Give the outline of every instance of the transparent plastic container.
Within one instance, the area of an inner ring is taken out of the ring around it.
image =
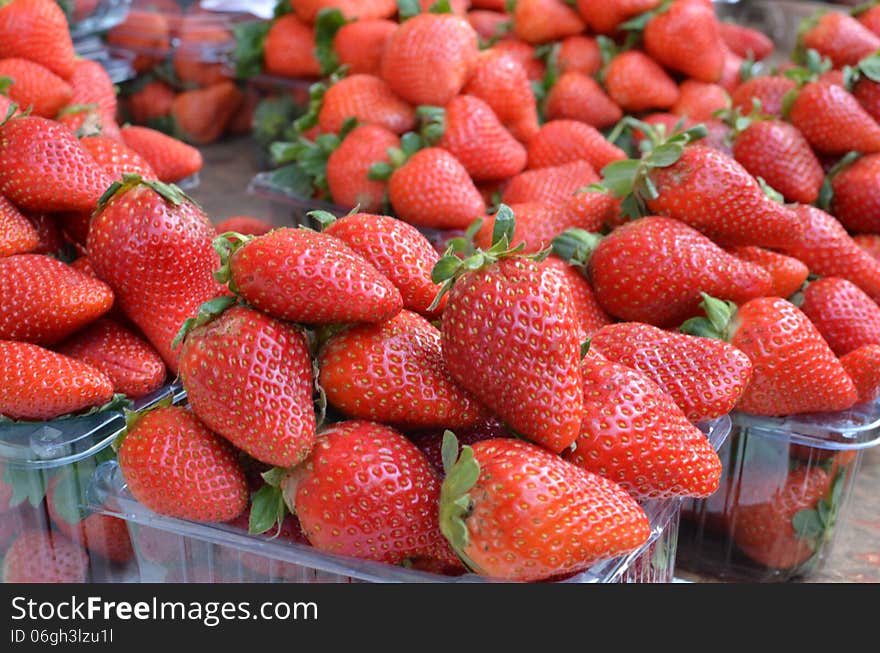
[[[69,417],[41,422],[0,423],[0,557],[6,555],[19,537],[27,535],[30,550],[36,540],[48,542],[58,559],[71,550],[76,575],[89,582],[136,582],[139,578],[138,566],[124,525],[100,518],[92,518],[85,501],[86,492],[100,463],[112,456],[110,446],[119,433],[125,429],[125,415],[122,408],[89,415]],[[137,410],[150,407],[163,400],[184,401],[185,395],[180,384],[170,384],[155,393],[133,402],[132,409]],[[10,572],[14,582],[23,582],[20,572],[4,568],[0,575],[0,582],[5,582]]]
[[[880,402],[873,402],[844,412],[772,418],[733,413],[731,436],[719,452],[725,471],[717,494],[705,500],[688,500],[683,505],[678,547],[679,567],[696,574],[734,582],[781,582],[808,578],[826,563],[840,532],[844,531],[853,488],[865,450],[880,443]]]
[[[112,461],[99,466],[89,493],[89,503],[102,513],[125,519],[128,523],[143,582],[383,582],[488,582],[485,578],[472,574],[450,576],[342,556],[323,553],[305,544],[289,543],[249,534],[226,524],[200,524],[156,514],[139,504],[128,491],[118,463]],[[602,562],[561,582],[596,583],[643,582],[664,583],[674,581],[676,543],[681,499],[645,502],[644,507],[652,525],[652,536],[641,548],[627,555]],[[701,427],[717,450],[722,444],[730,431],[730,419],[725,416]]]
[[[99,36],[89,36],[74,42],[77,56],[97,62],[101,64],[114,84],[119,84],[134,78],[135,72],[132,66],[132,57],[118,54],[114,55]]]
[[[124,21],[133,0],[63,0],[62,6],[69,6],[70,33],[75,42],[83,38],[103,33]]]

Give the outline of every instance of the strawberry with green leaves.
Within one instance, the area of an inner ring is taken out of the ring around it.
[[[187,321],[177,338],[181,341],[179,374],[194,413],[207,427],[259,461],[281,467],[292,467],[303,461],[315,442],[316,420],[313,402],[313,375],[308,343],[304,333],[292,326],[249,307],[234,304],[234,298],[224,297],[204,304],[199,310],[198,316]]]
[[[753,110],[756,100],[760,103],[761,111],[764,115],[779,117],[783,116],[783,101],[787,94],[797,89],[797,81],[780,74],[753,77],[745,81],[731,93],[731,105],[733,109],[739,109],[742,113],[747,114]]]
[[[388,41],[399,25],[394,21],[384,18],[361,19],[353,21],[347,21],[338,10],[333,9],[320,12],[315,27],[315,53],[321,65],[322,73],[330,74],[344,66],[350,75],[364,74],[381,76],[381,61]]]
[[[875,344],[880,345],[880,307],[863,291],[850,281],[836,277],[826,277],[809,283],[803,293],[800,308],[818,329],[833,351],[840,357],[865,345]]]
[[[595,563],[634,551],[649,539],[650,528],[647,516],[634,499],[615,483],[581,468],[531,443],[508,438],[487,439],[462,448],[459,456],[457,439],[448,431],[443,441],[443,461],[446,474],[440,496],[440,528],[453,548],[469,569],[480,575],[504,581],[537,581],[585,570]]]
[[[799,44],[802,48],[815,50],[821,55],[830,59],[835,68],[855,65],[862,59],[880,50],[880,38],[849,14],[842,11],[828,11],[815,14],[800,25]]]
[[[415,128],[416,124],[415,108],[396,94],[382,78],[364,74],[356,74],[340,79],[322,91],[320,85],[312,89],[313,102],[321,102],[317,114],[317,123],[322,133],[340,133],[346,120],[353,118],[363,124],[378,124],[397,134],[402,134]],[[304,128],[312,124],[308,122],[301,121]]]
[[[2,563],[2,578],[5,583],[86,583],[88,578],[89,557],[83,548],[57,532],[39,529],[33,529],[21,533],[7,551]]]

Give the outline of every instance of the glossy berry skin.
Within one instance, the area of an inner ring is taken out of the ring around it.
[[[615,33],[619,24],[637,15],[656,8],[660,4],[660,0],[606,0],[602,2],[596,2],[592,0],[577,0],[576,4],[580,14],[592,30],[600,34],[611,35]]]
[[[731,248],[727,251],[740,259],[759,265],[770,273],[772,285],[770,292],[774,297],[789,298],[803,286],[809,275],[810,270],[805,264],[796,258],[767,249],[751,246]]]
[[[29,220],[10,202],[0,194],[0,258],[16,254],[28,253],[36,250],[40,243],[39,234]]]
[[[589,261],[589,275],[599,301],[608,313],[622,320],[648,323],[661,327],[675,326],[697,313],[702,291],[718,298],[741,302],[768,294],[771,286],[770,276],[763,268],[730,255],[697,231],[673,219],[656,216],[648,216],[621,226],[599,242]]]
[[[594,37],[577,34],[562,39],[557,60],[561,74],[573,69],[586,75],[594,75],[599,72],[602,66],[601,52],[597,41]]]
[[[583,342],[592,336],[603,327],[614,321],[602,308],[589,282],[586,278],[581,269],[555,256],[551,255],[543,261],[542,266],[556,269],[565,279],[568,285],[572,302],[571,308],[580,329],[579,342]]]
[[[783,99],[787,93],[795,89],[797,85],[795,81],[782,75],[767,75],[753,78],[742,83],[731,94],[732,108],[740,110],[744,115],[748,115],[753,109],[753,103],[756,98],[761,104],[761,112],[766,115],[781,117],[783,112]]]
[[[439,316],[447,302],[445,295],[436,308],[428,311],[439,290],[439,285],[432,281],[431,272],[440,255],[427,238],[413,226],[392,217],[365,213],[358,213],[340,218],[325,228],[323,232],[341,240],[370,263],[393,283],[401,293],[404,308],[430,317]]]
[[[199,150],[179,140],[151,128],[134,125],[121,127],[122,139],[126,145],[144,158],[152,168],[159,180],[169,183],[176,183],[199,172],[203,164],[203,158]]]
[[[510,180],[503,190],[502,201],[509,205],[534,202],[559,205],[568,202],[577,191],[599,180],[595,170],[589,162],[582,160],[562,165],[524,171]]]
[[[0,7],[0,58],[19,57],[45,66],[64,79],[69,79],[74,72],[76,64],[76,55],[66,17],[58,4],[47,0],[13,0]]]
[[[314,54],[315,46],[315,37],[313,27],[293,13],[289,13],[274,20],[266,36],[263,47],[263,62],[266,73],[284,77],[303,78],[318,77],[322,71],[320,65]]]
[[[442,350],[446,365],[455,380],[519,433],[555,452],[561,451],[577,438],[582,400],[580,386],[578,327],[571,309],[571,298],[567,283],[557,271],[526,259],[514,258],[502,260],[485,268],[468,273],[454,284],[442,320]]]
[[[587,355],[582,362],[584,405],[580,434],[573,447],[563,453],[564,459],[615,482],[637,500],[686,496],[705,497],[711,495],[718,487],[721,472],[721,461],[705,435],[690,422],[671,396],[645,375],[621,364],[600,357]]]
[[[479,420],[472,426],[464,428],[456,428],[454,432],[459,444],[459,454],[463,445],[470,445],[483,440],[513,436],[501,421],[494,417],[487,417]],[[427,430],[410,431],[406,432],[407,437],[418,447],[441,476],[445,475],[442,457],[442,441],[446,428],[436,428]]]
[[[627,113],[637,113],[649,110],[669,109],[679,100],[680,94],[677,84],[655,60],[639,50],[630,50],[617,55],[608,65],[605,78],[605,86],[611,99]]]
[[[113,398],[113,385],[109,378],[91,366],[33,344],[0,340],[0,414],[18,420],[48,420],[85,409],[103,405]]]
[[[401,310],[403,303],[400,293],[393,284],[372,265],[340,240],[332,236],[304,229],[282,228],[248,242],[230,256],[231,281],[237,293],[251,305],[279,319],[310,324],[328,324],[340,322],[380,322],[390,318]]]
[[[110,319],[101,318],[58,345],[57,351],[94,367],[108,376],[113,383],[114,391],[133,399],[141,397],[159,389],[167,377],[164,362],[156,350],[133,331]]]
[[[356,118],[359,124],[378,124],[399,135],[416,127],[416,116],[414,107],[396,95],[386,81],[378,77],[363,74],[349,76],[332,85],[325,93],[318,118],[318,124],[322,133],[339,133],[345,121],[350,118]]]
[[[579,34],[584,31],[585,25],[577,11],[566,3],[559,0],[521,0],[515,4],[512,15],[513,21],[513,31],[518,38],[528,43],[537,44],[560,40],[566,37]]]
[[[115,125],[118,106],[116,89],[112,80],[103,66],[100,62],[87,59],[77,58],[70,81],[72,91],[70,105],[97,105],[96,109],[102,119],[102,123],[111,123]]]
[[[55,117],[62,108],[70,103],[72,92],[71,85],[45,67],[30,60],[19,58],[0,59],[0,78],[10,78],[14,82],[5,90],[10,99],[24,109],[32,106],[32,115],[50,119]]]
[[[395,133],[380,125],[374,124],[364,124],[353,129],[327,158],[326,175],[328,188],[333,201],[343,207],[352,208],[358,206],[363,212],[379,211],[384,203],[387,186],[386,182],[370,180],[368,176],[370,167],[377,162],[389,162],[388,149],[400,147],[400,139]]]
[[[331,337],[324,345],[319,356],[320,382],[330,404],[352,419],[362,419],[391,424],[407,429],[438,427],[459,428],[473,425],[483,412],[475,400],[452,379],[443,362],[440,331],[423,317],[408,311],[402,311],[393,318],[380,324],[355,326]]]
[[[880,125],[861,107],[856,98],[841,86],[819,82],[811,82],[802,87],[790,108],[789,119],[792,124],[799,129],[809,143],[818,153],[832,155],[842,155],[850,151],[870,153],[880,152]]]
[[[137,174],[146,179],[157,179],[156,174],[145,158],[118,140],[99,135],[80,138],[80,141],[109,177],[114,181],[119,181],[125,173]]]
[[[880,344],[869,344],[858,348],[841,357],[840,361],[853,381],[857,391],[859,404],[873,401],[880,397]]]
[[[675,0],[667,11],[661,13],[649,21],[643,33],[645,51],[654,59],[665,67],[699,81],[708,82],[715,82],[720,79],[723,71],[725,58],[723,41],[720,33],[719,24],[712,7],[701,3],[679,0]]]
[[[656,168],[650,174],[660,196],[646,201],[648,210],[655,214],[677,219],[700,231],[722,246],[755,245],[770,247],[782,247],[797,241],[803,236],[803,226],[792,211],[767,197],[755,179],[735,160],[716,150],[698,144],[686,148],[680,159],[668,167]]]
[[[853,237],[853,241],[863,250],[868,253],[877,260],[880,260],[880,234],[860,234]]]
[[[595,79],[576,71],[570,71],[561,75],[548,93],[545,104],[545,114],[547,120],[569,119],[584,122],[598,129],[605,129],[613,126],[623,117],[623,110],[605,91]]]
[[[845,410],[856,402],[856,391],[850,378],[818,330],[796,306],[781,298],[765,297],[752,300],[742,305],[735,315],[730,343],[748,355],[753,365],[752,379],[736,408],[746,413],[770,416]]]
[[[600,170],[614,161],[625,159],[627,154],[615,145],[606,140],[598,130],[588,124],[571,120],[557,120],[546,122],[537,134],[528,140],[528,168],[533,169],[562,165],[581,160],[587,161],[596,170]]]
[[[440,477],[418,448],[397,431],[385,425],[363,421],[339,422],[322,431],[312,454],[305,462],[290,472],[281,484],[286,503],[299,518],[303,531],[312,546],[321,551],[396,564],[413,557],[427,557],[453,562],[454,558],[439,529],[437,510],[440,488]]]
[[[196,415],[207,427],[259,461],[279,467],[293,467],[307,457],[315,441],[316,421],[312,399],[313,389],[312,366],[305,335],[294,327],[248,307],[238,305],[230,308],[208,323],[196,327],[187,334],[180,350],[180,377],[187,392],[189,404]]]
[[[266,234],[275,228],[272,223],[257,217],[245,215],[238,215],[229,217],[215,225],[218,234],[222,234],[228,232],[233,232],[245,235],[252,235],[257,236]]]
[[[865,77],[857,80],[851,90],[853,95],[869,115],[876,121],[880,118],[880,83]]]
[[[20,254],[0,259],[0,296],[4,297],[0,309],[0,339],[24,341],[47,346],[53,345],[106,313],[113,305],[114,293],[106,283],[88,276],[54,258],[38,254]]]
[[[832,186],[833,194],[831,208],[832,213],[848,230],[858,233],[880,233],[880,201],[877,194],[880,189],[880,154],[869,154],[862,157],[832,177]]]
[[[248,502],[247,484],[234,449],[220,437],[206,428],[192,412],[182,407],[169,406],[155,409],[144,414],[128,431],[118,451],[119,464],[129,490],[137,501],[158,514],[199,522],[215,522],[231,520],[243,512]]]
[[[880,307],[863,291],[850,281],[835,277],[826,277],[810,283],[805,290],[800,308],[818,329],[836,355],[840,357],[862,346],[872,344],[880,344]]]
[[[342,26],[337,32],[333,39],[333,47],[340,65],[348,66],[349,74],[368,74],[377,76],[381,75],[381,60],[388,41],[398,26],[396,22],[386,19],[361,19]]]
[[[89,557],[82,547],[56,532],[35,529],[25,531],[18,536],[7,552],[2,564],[2,578],[5,583],[84,583],[88,580]]]
[[[712,119],[716,111],[730,108],[730,97],[725,88],[718,84],[702,82],[688,78],[679,84],[679,97],[677,101],[671,108],[672,113],[699,122]]]
[[[505,581],[535,581],[585,570],[597,562],[634,550],[647,540],[651,529],[646,515],[633,498],[613,482],[580,468],[533,444],[508,438],[496,438],[475,443],[472,447],[474,458],[479,466],[479,477],[468,493],[471,508],[464,520],[467,531],[467,541],[457,552],[470,561],[477,574]]]
[[[863,25],[854,17],[841,11],[830,11],[818,17],[816,24],[802,34],[801,39],[805,48],[815,50],[821,55],[830,59],[835,68],[857,65],[861,59],[874,53],[880,48],[880,38]]]
[[[760,61],[768,57],[774,51],[774,43],[768,36],[756,29],[747,26],[725,21],[719,21],[719,30],[722,38],[729,49],[743,60],[752,57],[755,61]]]
[[[691,422],[695,423],[715,419],[731,412],[751,379],[752,364],[746,355],[729,344],[718,340],[696,337],[665,330],[644,323],[629,322],[606,325],[592,335],[591,350],[596,350],[610,360],[626,366],[648,377],[673,399]]]

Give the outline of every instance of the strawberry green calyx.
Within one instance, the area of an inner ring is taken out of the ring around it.
[[[142,410],[134,410],[124,409],[124,413],[126,421],[126,428],[118,434],[111,445],[112,451],[117,454],[129,432],[148,412],[160,408],[172,406],[174,402],[174,396],[170,395]]]
[[[445,477],[441,487],[439,506],[439,519],[441,531],[456,553],[470,570],[478,572],[476,566],[464,553],[469,544],[469,533],[466,521],[473,509],[470,492],[479,477],[480,467],[474,456],[473,448],[466,445],[462,447],[459,455],[459,443],[453,432],[446,430],[443,436],[441,451]]]
[[[801,65],[788,69],[782,74],[786,77],[796,82],[801,86],[809,82],[814,81],[822,74],[832,69],[833,65],[830,58],[824,57],[814,49],[804,49],[799,45],[800,50],[796,49],[792,59]]]
[[[157,180],[145,180],[139,174],[124,173],[121,181],[114,181],[108,188],[99,200],[97,210],[100,211],[110,203],[114,197],[140,185],[147,186],[158,194],[166,201],[175,206],[180,206],[185,200],[193,204],[198,204],[176,185],[162,182]]]
[[[107,447],[94,455],[62,468],[58,476],[51,494],[54,515],[60,518],[69,524],[77,524],[91,512],[84,508],[88,503],[87,492],[96,469],[101,463],[115,459],[116,455],[111,446]]]
[[[417,108],[416,113],[417,117],[423,122],[420,131],[422,137],[429,145],[436,145],[442,138],[446,130],[446,112],[443,107],[429,106],[425,105]]]
[[[690,335],[717,339],[729,342],[733,331],[733,322],[738,308],[733,302],[720,300],[710,296],[705,293],[701,293],[703,300],[700,305],[706,315],[705,317],[698,317],[687,320],[680,328],[680,332]]]
[[[6,76],[2,76],[4,77],[0,77],[0,94],[7,95],[7,91],[9,87],[13,85],[15,82],[13,78]]]
[[[562,45],[558,42],[543,44],[536,47],[534,57],[543,61],[545,71],[542,78],[531,82],[532,89],[539,107],[543,120],[543,105],[549,92],[558,80],[561,74],[558,62],[559,53]]]
[[[631,32],[641,33],[653,18],[668,11],[674,0],[664,0],[657,7],[636,16],[619,25],[620,29]]]
[[[196,316],[186,319],[171,344],[172,349],[176,349],[193,329],[209,322],[215,319],[229,308],[236,303],[237,298],[233,296],[220,296],[203,303],[199,308]]]
[[[270,144],[269,149],[270,155],[274,163],[280,167],[291,163],[296,164],[301,171],[309,177],[312,185],[316,190],[329,191],[326,173],[328,159],[346,137],[358,124],[356,118],[349,118],[344,121],[339,134],[330,133],[318,135],[313,141],[301,136],[293,141],[277,141]]]
[[[235,75],[237,79],[247,79],[261,74],[263,69],[263,50],[266,37],[272,25],[271,21],[258,20],[236,23],[232,28],[235,41],[235,46],[232,57],[235,64]]]
[[[274,468],[262,474],[266,484],[253,494],[248,529],[250,534],[262,534],[276,527],[276,535],[280,531],[283,521],[289,512],[281,487],[281,481],[286,471],[280,468]]]
[[[572,264],[583,268],[587,266],[591,256],[603,238],[603,236],[576,228],[571,228],[556,236],[552,241],[552,250],[555,255]]]
[[[317,82],[311,85],[309,89],[309,103],[307,111],[304,114],[294,121],[293,126],[297,133],[302,133],[318,125],[318,119],[319,115],[327,89],[333,84],[340,80],[344,76],[343,71],[337,71],[332,74],[327,82]]]
[[[314,210],[307,213],[307,216],[313,219],[320,227],[320,231],[325,229],[338,220],[337,216],[325,210]],[[349,211],[346,215],[349,216],[355,215],[360,212],[360,205],[357,205]]]
[[[55,474],[58,468],[54,469],[41,470],[40,473],[35,473],[32,469],[13,466],[8,463],[2,466],[2,483],[12,488],[12,493],[8,506],[10,510],[26,502],[33,508],[38,507],[46,494],[49,479]]]
[[[315,24],[315,53],[320,65],[322,75],[329,75],[337,71],[340,66],[339,61],[333,46],[334,39],[338,31],[348,22],[340,10],[335,8],[325,8],[318,13]]]
[[[387,181],[395,170],[405,164],[416,152],[425,147],[425,142],[420,135],[414,132],[408,132],[401,137],[401,144],[399,148],[392,147],[387,150],[389,156],[390,162],[379,162],[374,164],[370,167],[367,177],[373,181]]]
[[[798,539],[804,540],[814,552],[818,552],[832,539],[837,521],[845,484],[846,474],[845,469],[840,469],[836,474],[825,496],[819,500],[814,509],[810,508],[798,511],[792,518],[792,526]],[[814,559],[812,558],[803,564],[808,564]]]
[[[399,22],[402,22],[422,13],[421,5],[419,0],[397,0]],[[454,13],[449,0],[436,0],[428,9],[428,13],[441,14],[445,14]]]
[[[843,67],[844,83],[847,89],[851,91],[857,82],[862,79],[868,79],[874,82],[880,83],[880,54],[876,53],[862,59],[856,66],[847,66]]]
[[[855,151],[851,151],[845,155],[827,172],[820,190],[819,196],[816,205],[827,212],[830,210],[833,197],[833,179],[840,173],[861,158],[863,154]]]
[[[213,274],[214,278],[221,283],[228,284],[231,290],[235,293],[235,289],[232,287],[231,272],[229,264],[231,256],[244,245],[257,237],[244,235],[234,232],[227,232],[216,237],[212,243],[212,247],[220,257],[221,266]]]
[[[94,111],[98,109],[98,105],[93,103],[91,104],[75,104],[66,106],[60,110],[57,116],[59,118],[64,116],[76,114],[89,111]]]

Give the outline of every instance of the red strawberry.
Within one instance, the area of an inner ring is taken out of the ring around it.
[[[507,581],[536,581],[584,570],[597,562],[636,550],[649,539],[650,526],[644,511],[625,491],[614,483],[578,467],[530,443],[507,438],[495,438],[466,446],[454,464],[454,453],[449,459],[440,497],[440,522],[443,533],[468,567],[480,575]]]
[[[838,11],[830,11],[815,17],[814,21],[806,23],[804,31],[799,35],[803,48],[815,50],[821,55],[830,59],[835,68],[856,65],[863,58],[876,52],[880,47],[880,38],[849,14]]]
[[[856,16],[859,22],[875,34],[880,36],[880,9],[876,6],[868,7],[865,5],[861,5],[865,10],[859,13],[853,12]]]
[[[762,61],[771,55],[774,49],[774,42],[762,32],[748,26],[731,22],[721,21],[719,25],[720,34],[726,46],[735,54],[743,59],[751,58],[757,61]]]
[[[118,306],[131,321],[138,326],[152,346],[159,352],[172,374],[177,374],[177,353],[171,343],[186,318],[194,317],[199,306],[225,291],[212,275],[220,262],[211,245],[217,233],[203,211],[178,189],[158,182],[146,181],[134,176],[119,182],[93,217],[87,241],[90,262],[98,276],[114,289]]]
[[[580,375],[578,367],[579,329],[571,307],[571,298],[566,279],[557,271],[521,256],[492,261],[495,256],[482,255],[487,267],[465,272],[453,285],[442,319],[442,346],[444,361],[455,380],[520,434],[558,453],[571,444],[577,436],[581,402]]]
[[[611,35],[615,33],[619,25],[629,19],[656,8],[661,4],[661,0],[606,0],[602,2],[596,2],[592,0],[577,0],[577,7],[580,14],[592,30],[601,34]]]
[[[333,336],[324,345],[319,355],[320,383],[330,404],[352,419],[364,419],[396,425],[401,428],[462,427],[472,426],[481,415],[482,410],[474,400],[456,384],[445,367],[441,350],[441,335],[439,330],[418,314],[403,310],[390,320],[380,324],[355,326]]]
[[[592,76],[598,73],[602,66],[602,56],[597,40],[593,37],[578,34],[566,37],[561,41],[557,59],[557,63],[560,73],[571,71],[576,71],[588,76]]]
[[[0,127],[0,192],[21,209],[36,211],[91,211],[96,208],[98,200],[110,184],[110,180],[88,152],[67,128],[53,121],[37,117],[24,116],[11,119]]]
[[[96,105],[97,111],[105,123],[115,123],[117,112],[117,104],[116,89],[109,75],[101,63],[87,59],[77,59],[70,81],[72,92],[70,100],[70,105]]]
[[[263,235],[275,228],[273,224],[262,219],[251,216],[243,215],[229,217],[216,224],[216,230],[219,235],[228,232],[233,232],[245,235],[252,235],[256,236]]]
[[[387,18],[393,16],[397,8],[395,0],[291,0],[291,5],[295,13],[304,21],[311,23],[315,22],[320,12],[327,8],[338,8],[346,19]]]
[[[28,219],[20,213],[16,207],[0,194],[0,258],[16,254],[21,254],[31,252],[37,249],[40,243],[39,235],[34,227]]]
[[[609,96],[624,112],[637,113],[653,109],[669,109],[678,102],[680,94],[678,86],[658,63],[641,51],[631,50],[620,53],[613,58],[606,69],[604,82]]]
[[[297,465],[308,455],[315,441],[316,422],[312,400],[313,388],[312,369],[307,340],[302,332],[263,313],[244,306],[227,307],[232,300],[226,298],[201,308],[199,318],[189,325],[180,350],[180,377],[186,389],[189,403],[196,416],[210,429],[261,462],[285,468]]]
[[[213,53],[223,52],[235,35],[220,18],[206,17],[197,13],[190,13],[182,16],[175,28],[175,41],[171,61],[175,77],[182,85],[191,86],[210,87],[229,80],[231,76],[225,63],[219,60],[222,56]]]
[[[350,118],[356,118],[359,123],[378,124],[397,134],[412,130],[416,124],[415,109],[394,93],[389,85],[380,78],[369,75],[351,75],[330,86],[324,94],[318,118],[318,123],[322,133],[339,133],[345,121]]]
[[[743,66],[747,62],[724,45],[723,49],[725,57],[722,72],[717,84],[723,88],[729,93],[733,93],[743,81]]]
[[[502,38],[515,38],[511,33],[512,23],[510,16],[499,11],[479,10],[472,10],[467,12],[466,17],[469,23],[478,35],[481,46],[485,43],[493,43]]]
[[[643,322],[662,327],[674,326],[698,312],[702,291],[739,302],[766,295],[771,285],[769,274],[761,267],[741,260],[727,253],[702,234],[680,222],[665,217],[649,216],[623,225],[596,243],[585,243],[594,247],[588,263],[589,276],[600,303],[608,313],[622,320]],[[556,242],[557,252],[567,258],[567,251]]]
[[[689,118],[694,121],[698,122],[711,119],[716,112],[730,107],[730,97],[725,88],[717,84],[707,83],[691,79],[687,79],[679,85],[679,98],[671,108],[672,113]]]
[[[289,13],[274,20],[266,35],[263,45],[263,63],[265,72],[271,75],[296,78],[309,77],[318,77],[321,73],[321,68],[315,53],[315,35],[311,26],[297,15]]]
[[[465,19],[455,15],[423,13],[403,22],[387,43],[382,62],[382,76],[394,93],[414,105],[444,106],[460,92],[472,71],[478,54],[477,35]]]
[[[111,379],[115,392],[124,394],[131,398],[141,397],[159,389],[165,380],[166,376],[165,364],[159,354],[139,336],[127,328],[109,319],[102,318],[86,327],[58,346],[57,352],[81,361],[101,371]]]
[[[66,243],[64,234],[56,217],[64,214],[30,213],[27,218],[36,230],[39,236],[39,244],[33,253],[38,254],[47,254],[53,257],[58,256],[63,253]]]
[[[582,121],[600,130],[615,125],[623,116],[621,109],[606,93],[596,80],[579,72],[571,71],[562,74],[551,88],[547,96],[545,106],[545,115],[548,120],[568,119]]]
[[[39,530],[31,530],[21,533],[8,550],[3,561],[2,574],[4,583],[86,583],[88,576],[89,558],[84,549],[78,544],[72,542],[60,534],[51,531]]]
[[[844,154],[852,150],[868,153],[880,152],[880,125],[862,108],[857,99],[841,86],[819,82],[810,82],[801,88],[791,105],[789,112],[789,121],[798,128],[813,148],[822,154]]]
[[[732,108],[738,109],[744,114],[749,114],[753,108],[754,100],[759,100],[762,114],[781,118],[783,111],[783,98],[791,91],[797,88],[797,83],[792,79],[779,75],[755,77],[744,82],[731,93]]]
[[[196,144],[207,144],[215,142],[226,132],[228,126],[244,102],[244,96],[235,83],[229,80],[223,80],[208,86],[184,91],[176,95],[171,105],[171,116],[178,134],[188,142]]]
[[[880,234],[861,234],[853,236],[853,241],[863,250],[868,253],[877,260],[880,260]]]
[[[762,297],[745,302],[735,313],[723,302],[708,297],[703,304],[711,320],[699,317],[682,326],[683,331],[705,335],[720,336],[745,353],[754,365],[752,379],[737,406],[740,411],[756,415],[781,416],[803,413],[844,410],[852,406],[857,398],[852,381],[818,330],[797,306],[782,298]]]
[[[244,300],[254,307],[280,319],[311,324],[330,324],[340,322],[380,322],[391,318],[402,309],[401,294],[384,275],[342,241],[332,236],[305,229],[281,228],[259,237],[249,239],[229,254],[224,277]]]
[[[99,135],[80,138],[80,141],[93,158],[104,170],[111,180],[120,181],[125,173],[136,174],[147,180],[156,179],[156,174],[146,159],[120,141]]]
[[[76,56],[66,17],[58,4],[51,0],[11,0],[0,7],[0,58],[20,57],[44,66],[63,79],[69,79],[74,72]]]
[[[420,111],[426,123],[422,129],[429,142],[450,152],[464,167],[474,181],[506,179],[519,173],[525,168],[527,157],[526,149],[508,132],[487,103],[475,96],[458,95],[443,109],[424,106]]]
[[[625,152],[609,141],[595,128],[582,122],[569,120],[553,120],[545,123],[537,134],[528,140],[528,165],[529,169],[557,166],[580,160],[588,161],[594,169],[599,170],[614,161],[627,158]]]
[[[598,181],[598,176],[590,163],[586,161],[576,161],[563,165],[524,171],[510,180],[502,195],[503,202],[507,204],[517,204],[533,202],[558,205],[567,203],[578,190]]]
[[[72,92],[70,85],[47,68],[28,60],[19,58],[0,59],[0,78],[8,78],[13,80],[6,90],[9,97],[22,108],[31,108],[33,115],[48,118],[54,118],[61,108],[70,103]]]
[[[333,37],[332,46],[340,66],[346,66],[350,75],[367,74],[377,76],[381,75],[381,60],[388,42],[398,26],[394,21],[385,19],[363,19],[342,25]]]
[[[165,82],[156,80],[148,82],[143,86],[123,99],[123,110],[133,123],[143,125],[150,124],[155,121],[169,116],[175,95],[174,89]]]
[[[880,345],[870,344],[858,348],[841,357],[840,361],[853,381],[857,391],[859,403],[871,402],[880,397]]]
[[[32,344],[0,340],[0,414],[19,420],[48,420],[88,408],[100,406],[110,401],[113,395],[113,385],[109,378],[97,370],[83,363]]]
[[[836,277],[826,277],[810,283],[804,291],[800,309],[814,324],[837,356],[842,356],[865,345],[874,344],[880,345],[880,307],[864,291],[848,280]]]
[[[537,44],[560,40],[565,37],[579,34],[584,31],[585,25],[578,13],[562,0],[516,0],[513,11],[513,28],[517,37],[529,43]]]
[[[853,95],[859,103],[865,110],[875,121],[880,120],[880,83],[865,76],[857,79],[851,89]]]
[[[339,239],[373,265],[397,287],[401,294],[404,308],[432,318],[441,312],[446,302],[445,296],[434,309],[429,309],[439,290],[439,285],[432,281],[431,272],[439,257],[438,252],[423,234],[409,224],[387,216],[360,213],[341,217],[324,228],[324,232]]]
[[[197,173],[202,168],[203,160],[201,153],[195,148],[183,142],[150,128],[135,126],[126,126],[121,129],[122,138],[126,146],[138,153],[150,164],[160,181],[171,183],[178,182]]]
[[[500,41],[493,46],[486,52],[491,52],[501,55],[507,55],[513,57],[525,70],[530,81],[539,81],[544,79],[547,69],[546,64],[536,51],[536,46],[527,43],[518,39],[514,38]]]
[[[369,178],[369,170],[374,164],[382,162],[390,164],[389,152],[390,148],[400,148],[401,144],[400,138],[392,131],[378,124],[363,124],[356,127],[345,136],[337,148],[332,151],[327,159],[326,170],[326,182],[333,201],[343,207],[350,208],[359,207],[364,211],[377,211],[381,209],[386,199],[387,183],[383,181],[375,181]]]
[[[820,547],[830,524],[825,522],[832,514],[819,508],[819,503],[827,503],[824,498],[831,485],[831,480],[821,467],[798,467],[790,473],[781,487],[771,481],[766,500],[739,506],[733,525],[734,540],[739,549],[755,562],[774,569],[790,569],[808,561]],[[803,528],[806,515],[813,515],[819,526],[818,533]]]
[[[391,174],[388,186],[389,200],[397,216],[415,226],[439,229],[465,229],[477,218],[486,212],[485,202],[462,164],[447,150],[437,147],[428,147],[417,152]]]
[[[501,421],[494,417],[487,417],[479,421],[473,426],[465,428],[457,428],[455,432],[458,443],[458,454],[464,445],[472,445],[477,442],[493,438],[506,437],[512,437],[511,433],[507,430]],[[442,448],[443,437],[446,429],[431,429],[407,433],[407,437],[420,449],[434,468],[439,474],[444,475]]]
[[[643,33],[644,47],[648,55],[667,68],[703,82],[715,82],[720,79],[724,65],[724,42],[721,36],[719,24],[712,7],[702,3],[674,0],[668,9],[658,14],[649,21]]]
[[[788,298],[801,288],[809,275],[809,269],[805,264],[796,258],[758,247],[748,246],[744,247],[729,248],[729,252],[738,258],[758,265],[767,270],[771,277],[772,287],[770,291],[774,297]]]
[[[157,408],[142,415],[128,429],[118,451],[119,464],[129,490],[135,499],[149,509],[159,514],[199,522],[218,522],[233,519],[244,511],[248,502],[247,484],[233,448],[221,438],[206,428],[190,410],[176,406]]]
[[[880,218],[877,194],[880,187],[880,154],[869,154],[859,158],[853,163],[832,176],[831,185],[833,193],[831,211],[838,220],[850,231],[868,233],[880,233]]]
[[[630,322],[607,325],[592,334],[591,351],[597,351],[609,359],[641,373],[658,385],[675,401],[692,423],[715,419],[731,412],[750,381],[753,366],[746,355],[727,343],[708,338],[699,338],[660,329],[644,323]]]
[[[440,477],[416,446],[392,428],[371,422],[349,421],[335,424],[322,432],[310,458],[287,474],[281,485],[286,503],[298,517],[308,540],[317,550],[396,564],[412,557],[423,556],[450,562],[456,560],[439,530],[437,504],[440,493]]]
[[[157,12],[146,8],[132,7],[125,16],[125,20],[108,31],[106,38],[112,52],[136,53],[130,64],[137,73],[143,73],[158,65],[171,50],[171,22],[175,17],[174,13]]]
[[[590,284],[578,267],[572,265],[556,256],[551,255],[541,264],[547,267],[554,268],[567,280],[572,302],[571,309],[580,328],[579,342],[591,337],[600,329],[613,321],[601,307]]]
[[[114,294],[107,284],[92,278],[53,258],[37,254],[21,254],[0,259],[0,294],[4,299],[0,311],[0,339],[24,341],[44,345],[54,344],[106,313],[113,304]]]

